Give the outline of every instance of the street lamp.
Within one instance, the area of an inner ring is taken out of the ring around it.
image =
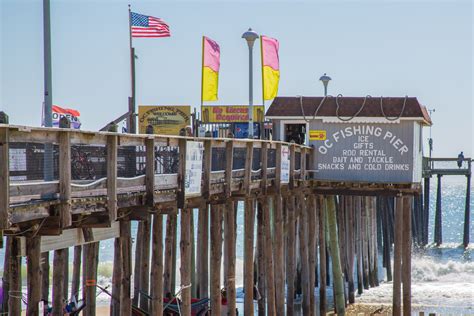
[[[332,77],[330,77],[326,75],[328,74],[324,73],[325,74],[318,79],[323,82],[324,88],[324,96],[327,96],[327,88],[329,81],[333,80],[330,78]]]
[[[248,130],[249,138],[254,138],[253,123],[253,57],[252,53],[255,40],[259,38],[259,35],[250,28],[242,36],[247,42],[249,50],[249,108],[248,112],[249,118],[249,123]]]

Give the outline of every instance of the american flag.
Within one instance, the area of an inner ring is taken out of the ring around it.
[[[169,26],[162,20],[158,18],[154,17],[131,12],[131,31],[132,37],[146,37],[150,38],[161,37],[170,37],[170,33]]]

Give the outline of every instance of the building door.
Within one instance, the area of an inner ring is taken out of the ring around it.
[[[293,141],[298,144],[303,144],[305,143],[306,133],[306,125],[304,124],[285,124],[284,141],[289,142]]]

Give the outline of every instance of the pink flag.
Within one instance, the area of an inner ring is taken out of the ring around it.
[[[208,67],[212,69],[213,71],[218,72],[219,72],[220,62],[220,48],[218,44],[214,41],[208,37],[204,37],[204,67]]]

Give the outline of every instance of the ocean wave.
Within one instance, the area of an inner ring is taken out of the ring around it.
[[[430,282],[434,281],[455,282],[474,282],[474,262],[466,262],[450,260],[446,262],[442,262],[425,257],[423,258],[414,258],[412,261],[412,282]]]

